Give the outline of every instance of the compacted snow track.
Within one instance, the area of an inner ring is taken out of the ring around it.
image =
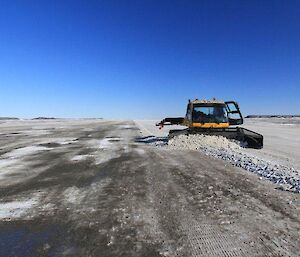
[[[132,121],[68,120],[55,120],[53,121],[12,121],[0,123],[0,185],[0,256],[175,256],[231,257],[238,256],[298,256],[300,248],[299,232],[300,228],[299,204],[299,194],[277,190],[270,181],[260,180],[257,175],[246,172],[225,162],[206,155],[198,151],[185,151],[152,146],[165,143],[164,135],[145,135],[145,123],[137,122],[139,127]]]

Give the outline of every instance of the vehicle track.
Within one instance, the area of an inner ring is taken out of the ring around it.
[[[188,250],[190,256],[196,257],[207,256],[233,256],[247,256],[247,251],[239,245],[243,242],[237,241],[237,238],[233,238],[230,234],[220,231],[220,229],[210,221],[208,217],[204,217],[203,214],[193,212],[190,206],[185,199],[186,194],[182,192],[183,188],[179,185],[178,186],[168,171],[169,169],[162,170],[158,167],[154,167],[148,174],[149,184],[151,184],[151,190],[153,190],[154,198],[156,198],[156,202],[160,202],[163,210],[158,210],[162,223],[166,220],[172,220],[175,224],[167,228],[169,231],[170,236],[175,234],[177,238],[181,238],[180,242],[182,245],[178,247],[179,251],[176,251],[170,254],[185,256],[180,250],[184,249],[185,255]],[[154,153],[160,158],[166,159],[158,153]],[[168,160],[167,163],[172,163],[172,160]],[[166,218],[165,214],[171,216]],[[202,216],[201,222],[198,218]]]
[[[248,229],[249,223],[242,218],[235,219],[235,214],[226,213],[227,206],[222,203],[222,201],[227,202],[228,206],[236,201],[240,212],[238,216],[244,216],[250,219],[247,214],[247,210],[243,208],[243,200],[252,204],[265,204],[255,199],[245,199],[241,198],[241,203],[239,198],[231,199],[233,195],[224,196],[216,196],[215,193],[220,192],[225,195],[227,190],[226,180],[221,178],[226,170],[219,170],[221,176],[217,179],[223,180],[224,185],[218,188],[217,191],[209,192],[210,185],[216,185],[213,178],[208,174],[215,173],[214,169],[221,169],[218,165],[210,164],[211,167],[207,167],[201,160],[193,160],[192,166],[189,162],[189,158],[178,160],[178,154],[171,155],[166,151],[154,151],[149,159],[162,159],[164,161],[164,165],[160,167],[161,161],[152,162],[152,167],[148,172],[148,179],[152,189],[156,202],[162,202],[158,211],[162,225],[171,220],[173,225],[164,225],[169,231],[169,235],[176,234],[180,239],[181,245],[178,249],[186,249],[182,252],[189,252],[189,256],[255,256],[289,256],[286,246],[281,243],[277,244],[271,239],[267,242],[263,238],[264,233],[268,234],[274,228],[265,227],[261,230],[259,226],[254,225],[252,229]],[[217,199],[206,204],[199,204],[203,199],[212,197]],[[197,171],[205,177],[200,187],[201,180],[197,183]],[[260,223],[266,223],[272,217],[262,217]],[[289,249],[296,251],[299,240],[296,244]],[[240,185],[237,184],[235,189],[232,183],[232,191],[237,190]],[[221,216],[216,214],[217,210],[221,212]],[[297,221],[293,226],[300,226]],[[194,197],[198,193],[200,197]],[[175,251],[175,254],[182,255]],[[194,167],[198,165],[198,170]],[[157,154],[156,158],[152,156]],[[186,177],[190,177],[188,181]],[[268,232],[264,232],[265,228]]]

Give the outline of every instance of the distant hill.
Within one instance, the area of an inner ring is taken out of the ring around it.
[[[0,120],[19,120],[19,118],[13,117],[0,117]]]
[[[71,118],[63,118],[47,117],[37,117],[35,118],[30,119],[33,120],[50,120],[65,119],[73,119]],[[79,118],[77,119],[84,120],[93,120],[93,119],[95,120],[100,119],[104,119],[102,118]],[[76,119],[75,117],[74,119]]]
[[[296,118],[294,117],[300,118],[300,115],[249,115],[244,118]]]
[[[54,120],[58,118],[50,117],[37,117],[32,119],[33,120]]]

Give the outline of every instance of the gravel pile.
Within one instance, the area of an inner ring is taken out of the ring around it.
[[[192,134],[188,136],[186,135],[180,135],[173,138],[169,140],[168,144],[170,148],[177,149],[183,148],[185,149],[196,150],[201,149],[205,147],[212,147],[224,149],[240,149],[241,147],[238,142],[228,140],[227,138],[219,136],[211,136],[195,134]]]
[[[168,147],[172,149],[180,149],[199,150],[210,156],[230,162],[233,165],[254,173],[271,181],[278,185],[277,189],[292,191],[296,193],[300,193],[300,173],[292,168],[276,164],[273,164],[265,160],[263,160],[249,154],[244,153],[241,146],[236,142],[231,141],[226,138],[219,136],[191,135],[188,136],[184,135],[180,135],[169,140]]]

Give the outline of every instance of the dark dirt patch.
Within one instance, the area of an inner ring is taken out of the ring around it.
[[[62,145],[58,143],[50,142],[52,143],[37,144],[40,146],[52,148],[60,147]]]

